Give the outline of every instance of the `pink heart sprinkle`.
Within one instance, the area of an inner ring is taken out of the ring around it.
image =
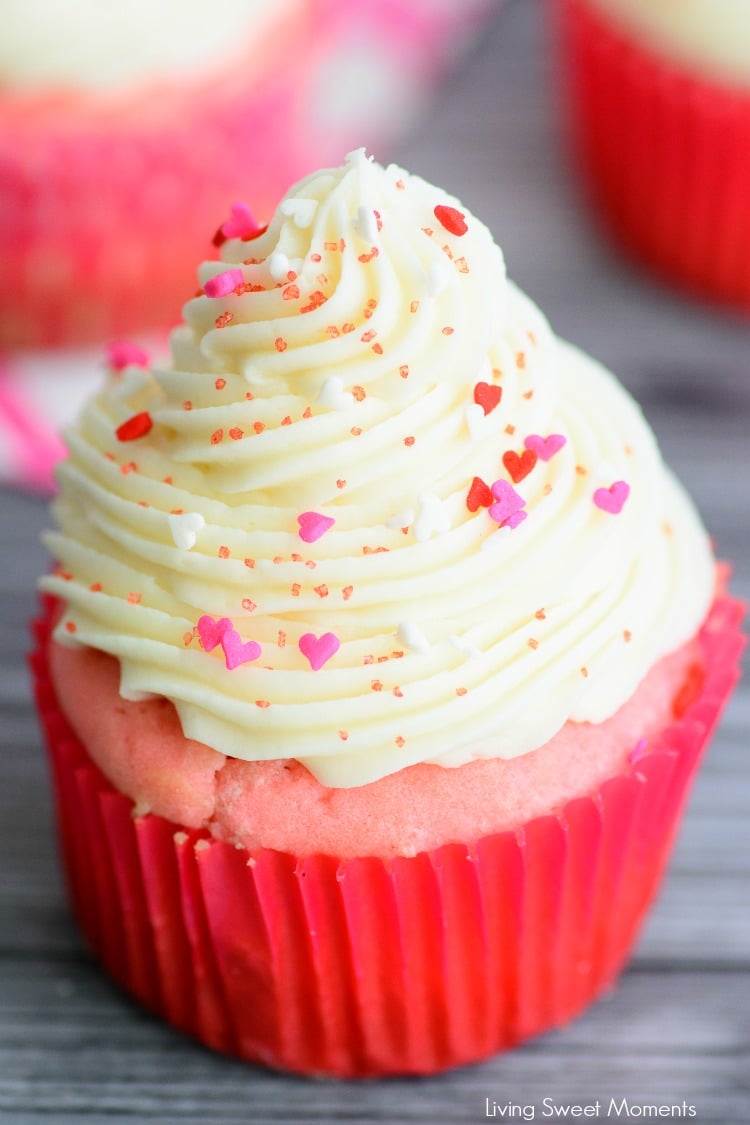
[[[222,638],[227,631],[232,628],[232,621],[228,618],[222,618],[217,621],[209,615],[203,615],[197,622],[198,635],[205,651],[210,652],[220,643]]]
[[[523,511],[517,511],[501,522],[499,527],[504,528],[506,527],[512,530],[514,529],[527,518],[527,512]]]
[[[203,288],[206,296],[214,298],[229,295],[239,285],[244,284],[244,277],[241,269],[230,269],[213,277],[206,282]]]
[[[599,488],[594,492],[593,501],[598,508],[611,514],[619,514],[623,507],[630,493],[630,486],[624,481],[617,481],[609,488]]]
[[[144,367],[148,366],[150,357],[144,349],[133,343],[125,341],[117,341],[109,344],[107,348],[107,364],[116,371],[121,371],[129,365]]]
[[[566,443],[566,437],[560,434],[552,434],[545,438],[536,434],[532,434],[525,438],[524,443],[525,448],[537,454],[538,458],[546,462],[550,460]]]
[[[220,229],[225,238],[248,238],[260,230],[260,225],[255,219],[248,205],[242,201],[237,201],[231,205],[231,217],[223,223]]]
[[[303,513],[297,517],[298,522],[300,526],[298,536],[305,542],[310,543],[314,542],[329,530],[335,523],[334,519],[319,513],[309,511]]]
[[[242,664],[256,660],[261,654],[261,646],[254,640],[243,642],[238,632],[231,625],[222,636],[220,642],[225,655],[225,662],[228,670],[232,670]]]
[[[329,632],[317,637],[312,633],[308,633],[301,636],[298,643],[299,650],[308,660],[312,669],[317,671],[337,653],[340,647],[340,641],[333,633]]]
[[[488,510],[490,517],[498,523],[503,524],[525,507],[526,502],[516,491],[509,482],[503,479],[499,479],[492,484],[491,491],[496,501]],[[519,519],[516,523],[521,522]]]

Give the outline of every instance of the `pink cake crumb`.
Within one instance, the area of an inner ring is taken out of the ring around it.
[[[673,704],[700,658],[699,642],[691,642],[656,665],[621,710],[600,725],[567,723],[552,739],[535,751],[513,759],[481,759],[453,769],[420,763],[361,787],[334,789],[322,785],[303,765],[291,759],[260,762],[231,759],[202,744],[184,738],[175,708],[165,699],[131,702],[119,697],[119,663],[109,655],[89,649],[68,649],[51,642],[49,652],[52,679],[65,715],[90,754],[115,787],[132,799],[140,813],[150,811],[189,828],[207,828],[214,837],[250,849],[260,846],[297,854],[372,855],[384,858],[413,855],[455,841],[463,841],[515,828],[535,817],[560,809],[567,801],[593,792],[602,782],[626,769],[634,746],[668,726],[673,719]]]

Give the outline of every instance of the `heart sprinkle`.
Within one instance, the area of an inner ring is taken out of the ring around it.
[[[482,407],[486,416],[496,408],[501,400],[502,394],[502,387],[489,384],[486,382],[481,381],[474,386],[474,402]]]
[[[563,435],[557,434],[552,434],[545,438],[539,435],[533,434],[525,438],[524,443],[525,448],[536,454],[538,458],[547,463],[566,443],[566,439]]]
[[[214,236],[213,243],[216,247],[221,246],[227,239],[236,238],[247,240],[257,237],[267,228],[258,224],[247,204],[241,201],[232,204],[230,218],[221,225]]]
[[[451,206],[445,205],[437,205],[434,209],[434,214],[439,223],[450,233],[460,237],[464,235],[468,229],[464,213]]]
[[[299,650],[308,660],[312,670],[316,671],[321,669],[338,651],[341,643],[334,633],[329,632],[317,637],[312,633],[303,634],[300,638],[298,644]]]
[[[233,292],[236,287],[244,283],[244,277],[241,269],[230,269],[219,274],[208,280],[203,286],[204,292],[207,297],[214,298],[225,296]]]
[[[342,380],[337,376],[329,376],[323,384],[316,400],[322,406],[335,410],[341,410],[350,407],[354,401],[354,394],[344,390]]]
[[[127,442],[136,440],[148,434],[152,428],[153,424],[153,420],[148,412],[144,411],[137,414],[128,419],[119,426],[115,431],[115,435],[120,442]]]
[[[334,519],[319,513],[308,511],[299,515],[297,518],[299,525],[299,536],[305,543],[313,543],[328,531],[335,523]]]
[[[149,362],[149,355],[144,349],[135,344],[125,341],[117,341],[109,344],[106,353],[108,365],[116,371],[121,371],[128,366],[147,367]]]
[[[176,546],[184,550],[189,550],[195,545],[197,538],[197,532],[201,530],[205,524],[205,518],[199,513],[171,513],[168,517],[168,524]]]
[[[398,625],[397,634],[398,640],[409,649],[421,654],[426,654],[430,648],[429,642],[420,628],[412,622],[404,621]]]
[[[442,501],[433,493],[425,492],[418,497],[418,509],[414,524],[414,535],[418,542],[425,542],[434,534],[440,534],[448,531],[450,527],[449,517]]]
[[[318,201],[311,198],[289,198],[281,203],[280,207],[281,213],[293,219],[296,227],[303,229],[310,227],[313,221],[318,205]]]
[[[493,493],[489,486],[480,478],[475,476],[472,481],[466,500],[467,509],[471,512],[475,512],[481,507],[489,507],[493,502]]]
[[[234,628],[229,618],[223,618],[216,620],[208,615],[203,615],[197,622],[198,635],[205,651],[210,652],[220,644],[223,650],[227,669],[232,670],[242,664],[256,660],[261,655],[261,646],[253,640],[243,642],[239,634]]]
[[[593,495],[593,502],[600,509],[611,514],[615,515],[620,513],[630,493],[630,487],[626,481],[616,481],[608,488],[598,488]]]
[[[502,461],[511,478],[514,483],[518,483],[526,477],[532,470],[536,464],[538,457],[536,452],[530,449],[526,449],[521,455],[512,450],[507,451],[503,456]]]
[[[507,481],[501,479],[494,482],[490,489],[496,501],[489,508],[489,516],[502,526],[507,526],[512,530],[526,517],[526,513],[521,510],[525,507],[526,502]]]

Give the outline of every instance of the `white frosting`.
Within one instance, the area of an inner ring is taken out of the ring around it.
[[[236,52],[239,38],[259,42],[280,15],[289,7],[288,0],[222,0],[219,7],[197,0],[77,0],[1,0],[2,31],[0,35],[0,85],[29,90],[58,86],[88,89],[111,89],[142,80],[186,73]]]
[[[357,151],[342,168],[317,173],[293,188],[288,198],[317,201],[310,226],[294,221],[300,211],[283,205],[260,238],[225,243],[223,260],[200,267],[201,285],[232,268],[247,290],[188,301],[184,326],[174,332],[172,366],[156,369],[129,398],[117,393],[122,377],[113,374],[67,436],[71,456],[59,469],[58,531],[47,540],[63,571],[42,584],[68,603],[57,639],[94,646],[120,658],[124,696],[153,691],[174,700],[186,735],[242,759],[297,758],[328,786],[357,786],[420,760],[454,766],[480,756],[510,757],[536,749],[569,720],[599,722],[615,712],[658,659],[693,636],[706,613],[713,593],[713,563],[707,537],[690,503],[662,464],[655,440],[636,405],[606,369],[554,337],[538,309],[506,280],[502,254],[481,222],[465,212],[466,233],[449,233],[434,215],[436,205],[466,209],[435,187],[396,168],[381,169]],[[228,671],[220,643],[204,652],[194,628],[202,617],[232,620],[234,646],[256,640],[262,655]],[[466,499],[475,476],[521,499],[518,527],[502,526],[485,506],[470,512]],[[523,452],[526,437],[555,435],[566,443],[512,486],[502,455]],[[592,496],[618,481],[626,481],[631,491],[619,514],[601,510]],[[114,431],[126,420],[146,410],[154,426],[136,441],[118,441]],[[281,252],[301,270],[277,282],[269,264]],[[477,396],[487,409],[481,432],[471,433],[466,412]],[[328,638],[318,671],[310,660],[310,635]]]
[[[589,0],[593,7],[598,8],[648,45],[674,59],[688,64],[713,77],[731,82],[750,85],[750,2],[746,0]]]

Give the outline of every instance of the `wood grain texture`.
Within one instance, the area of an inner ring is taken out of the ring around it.
[[[744,684],[734,698],[696,785],[666,885],[619,988],[573,1025],[490,1062],[432,1079],[367,1083],[310,1082],[273,1074],[213,1055],[142,1013],[107,981],[86,953],[69,916],[56,859],[46,775],[24,665],[35,578],[47,565],[38,537],[48,518],[41,498],[1,492],[3,567],[0,622],[0,822],[4,825],[0,878],[0,1122],[19,1125],[115,1122],[319,1122],[464,1123],[486,1121],[486,1102],[533,1104],[541,1121],[543,1097],[567,1105],[601,1101],[627,1096],[633,1104],[694,1104],[700,1125],[739,1125],[750,1120],[750,1094],[747,1087],[750,995],[750,830],[748,826],[750,693]],[[718,311],[682,300],[621,260],[602,238],[571,176],[561,137],[554,59],[539,0],[510,0],[413,138],[396,153],[383,153],[457,194],[491,226],[506,254],[510,275],[539,302],[558,331],[609,364],[641,401],[667,457],[694,496],[722,554],[735,560],[734,591],[750,599],[750,441],[750,326]]]

